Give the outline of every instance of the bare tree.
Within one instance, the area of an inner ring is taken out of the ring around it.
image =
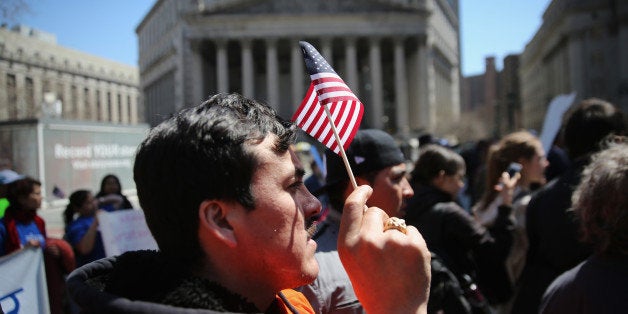
[[[19,22],[21,16],[26,13],[30,13],[30,5],[28,4],[28,0],[2,0],[0,3],[0,22],[3,24],[14,24]]]

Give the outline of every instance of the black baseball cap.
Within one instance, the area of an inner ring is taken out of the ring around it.
[[[349,147],[346,151],[347,158],[354,175],[358,176],[366,174],[370,172],[379,170],[405,162],[405,157],[392,136],[385,132],[377,129],[364,129],[358,131]],[[348,179],[349,177],[343,161],[339,155],[328,149],[326,153],[327,172],[325,188]]]

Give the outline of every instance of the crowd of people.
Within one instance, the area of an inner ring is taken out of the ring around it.
[[[54,314],[69,313],[71,309],[71,303],[66,292],[66,278],[76,267],[105,257],[104,246],[98,230],[96,210],[104,210],[131,209],[132,205],[121,192],[120,180],[113,174],[106,175],[102,181],[99,199],[95,199],[92,193],[88,190],[77,190],[70,195],[68,204],[63,214],[66,227],[63,239],[59,239],[47,236],[46,223],[37,213],[42,204],[41,182],[29,176],[21,175],[10,169],[5,169],[0,172],[0,188],[2,198],[6,201],[6,207],[3,211],[0,221],[0,256],[7,255],[25,247],[41,247],[43,252],[50,312]]]
[[[118,256],[106,257],[98,228],[98,212],[132,208],[114,174],[104,177],[98,194],[86,189],[74,190],[64,213],[65,239],[46,238],[45,224],[36,212],[41,205],[41,182],[6,170],[0,172],[0,188],[8,203],[0,224],[0,256],[27,246],[40,246],[44,252],[52,313],[62,313],[63,292],[69,291],[73,306],[85,313],[563,313],[610,313],[625,307],[628,249],[628,149],[626,116],[612,104],[599,99],[584,99],[568,112],[556,146],[546,152],[536,135],[528,131],[512,132],[495,141],[484,141],[473,159],[442,142],[422,139],[417,160],[409,161],[390,134],[376,129],[359,129],[346,152],[346,161],[356,179],[354,183],[341,157],[326,150],[325,170],[312,163],[315,172],[310,179],[294,150],[297,128],[260,102],[235,94],[218,94],[196,107],[185,109],[152,129],[137,150],[133,172],[140,204],[159,251],[131,251]],[[471,185],[471,203],[463,207],[458,199],[466,183]],[[551,155],[564,150],[569,158],[563,165],[553,165]],[[320,198],[330,205],[323,216]]]
[[[513,132],[493,141],[479,140],[474,157],[432,136],[421,135],[417,161],[407,161],[390,135],[378,130],[360,130],[345,154],[359,184],[367,184],[373,188],[373,194],[366,205],[381,207],[390,216],[405,218],[405,223],[416,227],[423,237],[431,254],[431,283],[427,312],[432,313],[512,313],[563,312],[560,307],[569,302],[567,295],[585,299],[564,308],[571,312],[601,312],[594,306],[606,299],[617,298],[601,308],[611,312],[612,306],[622,304],[617,294],[627,291],[616,284],[613,293],[589,297],[580,290],[566,294],[561,290],[566,285],[579,288],[585,285],[574,270],[557,280],[559,276],[570,269],[579,269],[594,264],[598,275],[603,263],[608,263],[613,275],[620,275],[625,268],[618,265],[627,258],[623,248],[620,212],[625,211],[626,171],[618,152],[628,153],[626,144],[614,144],[615,169],[614,186],[600,195],[619,194],[623,197],[608,197],[616,214],[598,214],[594,225],[593,218],[587,218],[592,226],[581,224],[582,216],[572,209],[571,197],[585,192],[574,192],[586,165],[595,159],[601,165],[606,158],[604,153],[594,154],[605,150],[608,137],[626,136],[626,117],[613,105],[603,99],[584,99],[568,112],[557,142],[547,152],[534,132],[524,130]],[[338,257],[336,243],[343,202],[352,189],[342,161],[336,154],[326,151],[327,175],[324,186],[311,191],[319,196],[324,193],[330,200],[330,213],[313,236],[320,243],[315,255],[322,271],[313,283],[300,288],[318,313],[364,313],[363,308]],[[612,257],[608,257],[610,250],[600,249],[596,252],[598,237],[587,236],[587,228],[600,227],[608,238],[606,225],[616,220]],[[470,193],[471,201],[464,206],[458,201],[463,192]],[[600,204],[590,201],[580,206],[599,211]],[[548,290],[554,279],[564,283]],[[463,191],[466,181],[474,186]],[[558,294],[561,300],[547,303]],[[587,185],[581,184],[579,189],[588,191]]]

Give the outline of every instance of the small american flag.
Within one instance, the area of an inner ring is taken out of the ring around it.
[[[304,99],[292,118],[295,123],[307,133],[338,154],[340,149],[334,138],[333,131],[325,113],[324,106],[328,106],[331,115],[344,149],[348,148],[360,125],[363,113],[363,105],[333,69],[311,44],[301,41],[300,43],[305,63],[311,79],[311,83]]]

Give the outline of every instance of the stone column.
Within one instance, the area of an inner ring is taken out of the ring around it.
[[[371,77],[371,96],[370,103],[366,107],[370,108],[371,113],[370,117],[371,125],[374,128],[382,129],[383,127],[382,118],[384,114],[383,107],[383,91],[382,68],[381,58],[380,39],[378,38],[371,38],[369,41],[369,54]]]
[[[138,114],[138,104],[139,96],[137,92],[131,89],[129,92],[129,96],[131,97],[131,102],[129,106],[130,116],[130,124],[137,124],[139,119]]]
[[[580,34],[573,34],[568,42],[569,75],[570,75],[569,79],[570,83],[571,91],[577,91],[577,97],[581,98],[583,94],[585,94],[586,89],[585,78],[585,71],[584,67],[587,63],[583,56],[584,50],[585,52],[584,42]],[[541,117],[540,121],[542,121]]]
[[[38,69],[33,71],[34,75],[33,76],[33,81],[34,103],[35,106],[34,109],[36,115],[40,115],[41,113],[41,106],[43,102],[43,88],[42,84],[43,72],[41,69]]]
[[[122,90],[121,94],[122,110],[120,114],[121,116],[121,122],[125,124],[129,124],[130,114],[130,109],[131,103],[129,89],[126,85]],[[195,82],[195,85],[199,85],[201,83],[199,82]]]
[[[430,54],[430,43],[419,44],[418,51],[418,75],[419,79],[418,83],[419,97],[420,95],[419,104],[419,118],[420,126],[427,131],[432,132],[434,131],[435,113],[434,107],[435,101],[435,90],[434,73],[435,71]]]
[[[1,69],[0,74],[0,103],[5,104],[5,105],[0,106],[0,119],[3,120],[8,120],[9,118],[8,98],[7,79],[7,74],[8,74],[5,69]]]
[[[89,116],[89,120],[93,121],[97,121],[99,115],[97,111],[97,106],[96,91],[98,88],[97,82],[93,79],[89,78],[91,79],[88,79],[88,86],[87,84],[88,89],[89,107],[88,109],[90,113]]]
[[[268,104],[274,108],[275,110],[279,110],[279,90],[278,88],[279,84],[278,79],[279,81],[279,71],[277,57],[277,44],[276,39],[266,39],[266,49],[267,91],[267,98]]]
[[[394,38],[394,58],[395,80],[396,119],[397,133],[405,138],[409,135],[408,102],[408,88],[406,70],[406,66],[404,46],[403,38]]]
[[[299,44],[297,39],[293,39],[290,44],[291,54],[291,64],[292,98],[292,109],[296,110],[305,96],[304,85],[304,81],[305,76],[304,71],[304,63],[303,58]]]
[[[354,93],[357,93],[358,81],[357,61],[356,42],[355,38],[350,37],[345,39],[345,46],[346,68],[346,78],[342,78],[346,81],[345,82]]]
[[[110,93],[108,84],[104,82],[101,81],[99,85],[100,95],[100,101],[101,107],[100,105],[99,121],[101,121],[105,122],[110,120],[109,113],[108,115],[109,110],[108,93]]]
[[[450,115],[452,122],[456,123],[459,122],[460,116],[460,106],[461,108],[460,101],[461,97],[460,88],[460,78],[459,69],[458,65],[453,65],[451,69],[450,75],[451,79],[451,95],[452,99]]]
[[[225,93],[229,91],[228,63],[227,49],[226,40],[216,40],[216,53],[217,75],[217,89],[219,93]]]
[[[86,81],[84,80],[77,80],[77,84],[75,85],[76,91],[76,96],[77,98],[75,102],[77,105],[77,116],[76,118],[80,120],[84,120],[85,118],[85,114],[87,101],[84,96],[84,92],[83,92]]]
[[[190,40],[189,45],[189,59],[186,65],[186,70],[188,75],[184,75],[189,82],[187,83],[190,87],[190,94],[185,98],[190,97],[189,101],[196,103],[207,99],[208,94],[209,92],[204,89],[203,57],[201,53],[202,42],[198,40]],[[124,98],[123,102],[127,107],[130,106]],[[130,94],[127,92],[123,94],[123,98]]]
[[[242,76],[242,92],[245,97],[254,98],[254,72],[253,59],[251,47],[251,39],[242,39],[241,44],[242,52],[241,50]]]
[[[112,115],[110,120],[113,122],[118,123],[121,121],[120,116],[120,103],[122,102],[122,98],[120,95],[120,85],[116,84],[112,86],[111,91],[111,113]]]
[[[63,99],[62,106],[63,110],[62,117],[65,119],[75,119],[75,109],[71,91],[71,83],[72,79],[68,73],[63,76],[63,89],[62,94]]]

